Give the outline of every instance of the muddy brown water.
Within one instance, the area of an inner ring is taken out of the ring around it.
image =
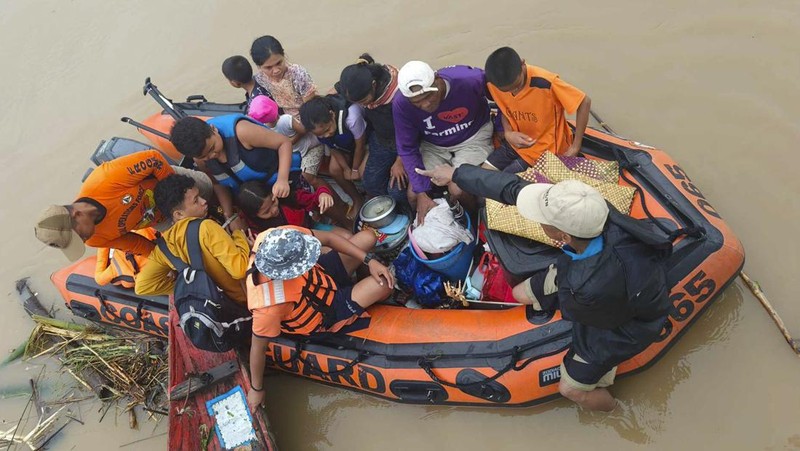
[[[800,74],[800,5],[794,1],[671,0],[659,2],[500,1],[414,2],[225,2],[18,1],[0,0],[0,111],[2,186],[0,209],[0,286],[3,290],[0,335],[3,352],[19,343],[32,327],[13,292],[13,280],[28,275],[45,304],[64,305],[47,278],[66,261],[34,240],[31,223],[44,205],[71,201],[98,141],[116,135],[142,139],[118,117],[144,118],[156,110],[156,103],[140,94],[147,75],[168,95],[178,99],[197,92],[219,102],[238,102],[242,94],[228,86],[219,70],[222,59],[233,54],[247,54],[252,38],[271,33],[281,39],[291,60],[306,66],[322,89],[328,89],[342,68],[366,49],[380,61],[401,65],[409,59],[423,59],[435,67],[458,63],[482,66],[487,54],[500,45],[512,45],[530,62],[554,71],[592,96],[594,109],[622,135],[666,150],[678,161],[742,240],[747,250],[746,272],[761,283],[790,330],[800,335],[797,228],[800,220],[797,150],[800,143],[800,91],[796,77]],[[282,450],[461,449],[624,449],[648,446],[658,449],[800,449],[800,363],[749,291],[737,280],[658,363],[643,373],[617,382],[612,391],[629,406],[625,415],[592,415],[563,400],[525,409],[461,408],[401,405],[283,375],[268,379],[268,409]],[[123,449],[164,449],[166,421],[157,424],[140,417],[140,431],[130,431],[124,415],[115,420],[113,410],[99,423],[98,405],[84,402],[79,410],[87,425],[71,424],[53,445],[54,449],[109,449],[152,436]],[[40,370],[35,363],[18,363],[0,371],[0,388],[23,385]],[[15,425],[26,402],[21,398],[0,400],[0,431]],[[45,391],[55,393],[74,382],[64,379]]]

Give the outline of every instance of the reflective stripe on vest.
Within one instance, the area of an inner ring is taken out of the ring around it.
[[[316,265],[305,274],[296,278],[282,281],[268,279],[256,271],[247,278],[247,288],[248,308],[252,310],[273,306],[287,302],[295,303],[294,307],[286,319],[281,322],[281,329],[287,332],[297,334],[311,334],[322,327],[329,326],[328,321],[333,319],[331,306],[337,287],[332,278],[324,272],[320,266]]]
[[[223,149],[226,154],[227,162],[221,163],[215,159],[209,160],[206,164],[207,168],[218,182],[234,190],[238,190],[239,182],[228,175],[221,165],[226,165],[242,183],[252,180],[268,180],[278,169],[278,155],[276,150],[264,148],[247,149],[242,146],[236,135],[235,127],[239,121],[245,120],[263,127],[263,125],[242,114],[232,114],[219,116],[209,119],[207,123],[216,127],[223,141]]]

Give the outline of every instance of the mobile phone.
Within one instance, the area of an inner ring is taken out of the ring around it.
[[[238,218],[239,214],[237,213],[235,213],[222,224],[222,228],[225,229],[227,229],[230,224],[235,220]]]

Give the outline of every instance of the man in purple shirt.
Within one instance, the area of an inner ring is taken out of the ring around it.
[[[411,187],[416,197],[418,222],[423,222],[425,215],[435,204],[428,193],[432,188],[430,179],[417,174],[415,169],[434,169],[437,165],[446,164],[456,167],[465,163],[480,166],[493,148],[491,142],[493,127],[489,119],[489,110],[486,95],[486,84],[483,70],[466,66],[454,66],[443,68],[436,72],[426,63],[412,60],[402,67],[398,75],[398,87],[403,96],[394,96],[392,106],[398,154],[401,158],[409,178]],[[449,192],[467,207],[474,206],[474,198],[451,183],[448,187]]]

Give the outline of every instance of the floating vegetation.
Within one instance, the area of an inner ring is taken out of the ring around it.
[[[100,393],[104,401],[126,401],[125,412],[141,404],[150,411],[161,411],[160,400],[164,400],[168,375],[168,361],[162,340],[141,334],[124,332],[117,335],[110,335],[94,326],[86,326],[35,315],[31,317],[37,322],[26,347],[25,355],[30,358],[46,355],[59,355],[63,366],[86,387]]]
[[[0,431],[0,446],[10,446],[14,444],[25,444],[32,450],[37,450],[43,447],[53,437],[65,427],[69,419],[66,415],[62,415],[66,407],[63,406],[55,412],[49,415],[40,418],[38,423],[31,431],[24,435],[17,436],[18,425],[9,430],[4,432]]]

